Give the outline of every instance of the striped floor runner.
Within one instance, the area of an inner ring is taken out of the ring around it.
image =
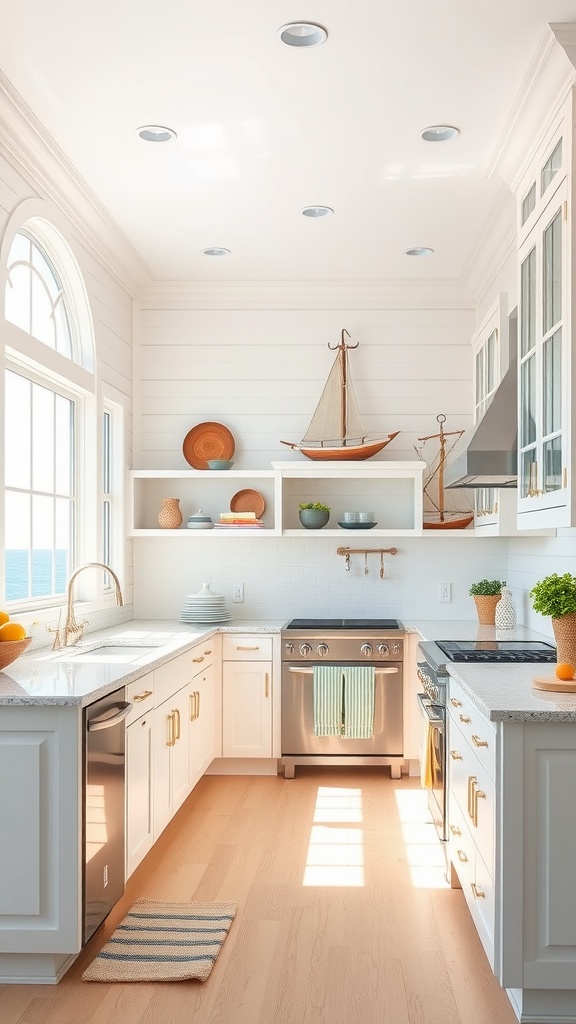
[[[83,980],[104,982],[171,981],[189,979],[207,980],[237,910],[237,904],[232,902],[213,903],[173,903],[139,900],[120,923],[106,944],[82,975]]]

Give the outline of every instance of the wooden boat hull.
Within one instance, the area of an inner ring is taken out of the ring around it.
[[[452,519],[447,517],[444,521],[436,520],[424,520],[423,525],[423,529],[440,530],[444,530],[465,529],[473,521],[474,517],[473,512],[468,514],[459,516]]]
[[[383,438],[355,445],[314,447],[282,441],[281,443],[299,451],[309,459],[317,461],[359,461],[368,459],[379,452],[391,441],[396,437],[399,430]]]

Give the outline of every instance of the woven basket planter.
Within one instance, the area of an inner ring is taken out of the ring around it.
[[[576,669],[576,613],[571,613],[556,619],[552,618],[552,625],[556,642],[557,650],[557,663],[567,663],[573,665]]]
[[[481,625],[495,625],[495,611],[497,603],[500,601],[501,595],[473,595],[477,610],[478,620]]]

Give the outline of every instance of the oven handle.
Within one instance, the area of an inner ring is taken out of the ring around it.
[[[444,716],[445,710],[443,705],[434,704],[426,694],[417,693],[417,699],[420,710],[423,715],[432,727],[443,730],[444,726]],[[439,710],[440,716],[438,717],[433,713]]]
[[[312,675],[314,671],[314,667],[307,667],[289,666],[288,671],[292,673],[301,674]],[[399,672],[399,668],[396,666],[388,666],[380,668],[375,668],[375,675],[390,674],[394,674]]]

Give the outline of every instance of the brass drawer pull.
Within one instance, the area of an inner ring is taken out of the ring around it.
[[[478,800],[482,798],[486,799],[486,793],[483,791],[478,789],[474,789],[472,801],[472,820],[475,827],[478,827]]]
[[[172,714],[167,715],[168,730],[168,734],[167,745],[170,747],[175,745],[175,718],[174,713],[170,713]]]
[[[196,691],[195,690],[197,699],[196,706],[196,717],[198,718],[200,715],[200,691]]]
[[[463,723],[465,724],[469,724],[471,722],[471,718],[467,716],[460,714],[459,716],[459,720]]]
[[[197,691],[193,691],[189,696],[190,704],[190,721],[194,721],[197,717],[196,708],[196,695]]]
[[[471,887],[475,898],[478,899],[486,899],[486,895],[475,883],[471,883]]]
[[[473,820],[473,805],[474,789],[477,783],[477,778],[473,776],[468,777],[467,794],[467,809],[469,817]]]
[[[205,650],[204,653],[205,656],[209,656],[212,654],[212,650]]]
[[[457,850],[457,854],[458,858],[461,862],[468,862],[468,860],[467,856],[464,851],[461,850]]]
[[[153,691],[151,690],[147,690],[140,694],[134,695],[132,699],[135,702],[140,702],[145,700],[152,695]]]
[[[451,758],[456,761],[463,760],[463,757],[456,750],[452,749],[450,753]]]
[[[195,663],[201,663],[204,659],[204,655],[201,656],[192,658],[194,659],[191,660]]]
[[[256,651],[260,649],[258,645],[254,645],[252,646],[238,646],[237,645],[236,650],[241,651]]]
[[[174,742],[181,738],[180,719],[180,713],[178,709],[174,709],[172,713],[174,717],[176,725],[175,731]]]
[[[462,706],[461,702],[454,698],[450,698],[450,703],[455,707],[462,707]]]
[[[489,745],[487,740],[482,740],[477,736],[473,734],[471,738],[473,743],[477,747],[484,747],[488,748]]]
[[[269,674],[267,671],[265,674],[265,698],[269,698]]]
[[[462,834],[461,830],[456,826],[451,824],[450,829],[451,833],[455,836],[461,836]]]

